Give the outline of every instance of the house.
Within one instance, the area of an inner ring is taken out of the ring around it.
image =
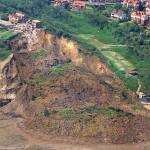
[[[138,10],[140,6],[141,2],[141,0],[124,0],[123,2],[123,6],[129,8],[136,10]]]
[[[147,14],[146,15],[146,11],[133,11],[131,15],[131,20],[137,22],[139,24],[144,25],[142,26],[147,25],[148,21],[149,23],[149,18]]]
[[[69,1],[67,0],[55,0],[54,2],[54,6],[61,6],[65,7],[69,5]]]
[[[109,4],[118,3],[122,3],[124,1],[122,0],[105,0],[105,3]]]
[[[117,9],[113,9],[111,15],[112,18],[119,20],[126,20],[127,18],[126,12],[125,14],[122,10]]]
[[[32,20],[32,24],[33,28],[42,28],[43,25],[42,25],[41,21],[37,20]]]
[[[80,11],[86,8],[86,1],[77,0],[73,0],[75,1],[73,2],[71,10],[74,11]]]
[[[150,16],[150,4],[149,7],[146,7],[146,14]]]
[[[146,4],[146,14],[150,16],[150,0],[148,0]]]
[[[9,20],[12,24],[23,23],[27,22],[28,21],[28,17],[23,13],[21,12],[17,12],[12,14],[11,14],[8,16]]]
[[[105,5],[105,0],[88,0],[87,4],[90,5],[96,6],[100,6]]]

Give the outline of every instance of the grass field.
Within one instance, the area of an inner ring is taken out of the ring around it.
[[[10,31],[0,31],[0,41],[4,41],[8,40],[14,36],[15,34]]]
[[[76,37],[76,38],[83,41],[88,43],[92,45],[93,46],[94,46],[98,49],[106,49],[114,47],[126,47],[126,45],[119,45],[121,44],[117,45],[117,43],[112,43],[114,42],[110,43],[112,42],[108,43],[110,42],[105,42],[102,40],[101,40],[104,36],[105,38],[103,39],[106,39],[106,35],[107,36],[110,38],[114,38],[112,37],[111,37],[108,35],[103,34],[105,35],[101,37],[101,39],[96,36],[97,35],[89,34],[79,34],[74,36]],[[109,39],[107,40],[110,41]]]
[[[126,59],[118,53],[117,52],[109,51],[102,51],[102,54],[107,58],[109,62],[115,66],[119,71],[122,71],[127,73],[134,69],[136,68],[132,65],[134,64],[132,64]]]
[[[128,76],[128,73],[132,70],[136,69],[138,67],[133,64],[135,64],[122,54],[126,52],[126,45],[118,45],[110,43],[110,44],[105,43],[101,41],[95,35],[89,34],[79,34],[75,36],[78,40],[83,42],[89,44],[98,49],[98,51],[96,54],[97,56],[101,55],[101,59],[103,57],[105,62],[116,74],[132,91],[136,91],[138,86],[138,83],[137,78]]]
[[[98,49],[100,53],[102,53],[104,57],[106,57],[110,63],[114,65],[118,70],[119,71],[129,72],[134,69],[135,69],[135,68],[132,63],[131,63],[116,51],[117,52],[113,51],[110,50],[115,48],[114,47],[120,48],[121,47],[125,47],[124,45],[120,45],[106,44],[97,39],[96,36],[89,34],[80,34],[76,36],[79,40],[83,40],[89,44],[90,44]]]
[[[11,56],[11,51],[10,50],[6,48],[1,48],[0,46],[0,61],[4,61],[10,54]]]
[[[6,31],[1,25],[0,27],[0,61],[4,61],[10,54],[11,56],[11,52],[7,46],[7,44],[5,42],[14,36],[15,34],[10,31]]]

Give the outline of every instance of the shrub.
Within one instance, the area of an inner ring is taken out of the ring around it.
[[[49,117],[50,114],[48,109],[46,108],[45,108],[43,113],[44,113],[45,118],[46,117]]]

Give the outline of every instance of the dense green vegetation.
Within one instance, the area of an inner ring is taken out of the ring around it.
[[[141,27],[135,23],[114,21],[110,17],[110,13],[113,7],[118,8],[118,7],[122,9],[129,14],[130,12],[126,9],[125,9],[118,5],[113,6],[109,6],[105,8],[89,8],[83,12],[77,13],[72,12],[59,7],[54,7],[50,6],[51,0],[41,0],[43,1],[35,0],[1,0],[0,9],[0,14],[2,14],[5,19],[7,14],[16,10],[22,11],[34,18],[40,19],[45,25],[45,30],[50,31],[54,33],[58,36],[64,36],[70,38],[76,39],[80,43],[83,48],[81,48],[84,52],[88,52],[93,54],[103,59],[116,73],[128,86],[131,89],[135,91],[137,87],[137,79],[132,77],[126,77],[126,71],[119,71],[113,61],[109,61],[105,57],[101,51],[102,50],[115,52],[122,56],[126,62],[133,65],[141,75],[139,77],[142,82],[143,88],[148,94],[150,90],[150,48],[149,50],[150,44],[150,31],[145,29]],[[86,39],[90,34],[91,38],[90,39]],[[116,65],[120,65],[119,63]]]
[[[8,49],[2,48],[0,48],[0,61],[2,61],[6,59],[11,53],[12,52]]]
[[[40,51],[33,52],[31,55],[32,59],[35,60],[39,58],[42,58],[47,56],[48,54],[49,53],[45,50],[38,50]]]
[[[67,109],[69,108],[65,109],[53,110],[48,110],[46,107],[42,112],[42,114],[46,117],[53,116],[51,115],[56,115],[56,114],[61,116],[65,119],[67,120],[76,119],[80,120],[80,119],[84,120],[85,119],[90,119],[94,116],[98,114],[102,114],[107,116],[108,118],[112,118],[116,116],[129,116],[133,114],[129,113],[117,108],[109,107],[104,108],[103,106],[102,108],[98,107],[94,108],[96,107],[93,108],[89,108],[77,110],[78,109]],[[132,109],[140,109],[135,107],[135,108]]]
[[[0,61],[2,61],[6,59],[11,53],[11,52],[7,46],[6,41],[13,37],[14,35],[11,31],[7,31],[4,27],[0,26]]]

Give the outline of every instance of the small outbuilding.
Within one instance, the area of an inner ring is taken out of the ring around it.
[[[86,8],[86,2],[84,1],[79,0],[75,0],[72,5],[72,9],[70,10],[75,11],[80,11]]]
[[[150,105],[150,96],[143,96],[141,100],[141,103],[145,105]]]
[[[113,9],[111,15],[112,18],[119,20],[126,20],[127,18],[127,16],[125,12],[119,9]]]
[[[12,24],[22,23],[26,23],[28,20],[29,19],[24,13],[20,12],[16,12],[16,13],[11,14],[8,16],[9,20]]]
[[[67,0],[55,0],[54,2],[54,6],[61,6],[66,7],[71,3]]]
[[[38,20],[32,20],[32,26],[35,28],[42,28],[43,26],[42,22]]]

